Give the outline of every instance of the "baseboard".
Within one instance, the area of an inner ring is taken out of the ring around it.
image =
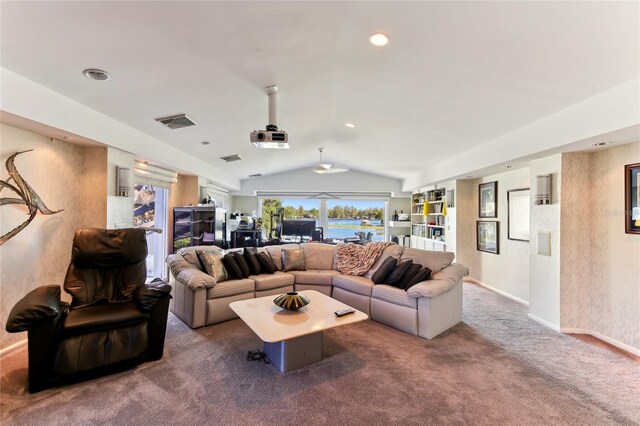
[[[29,340],[25,339],[9,346],[6,348],[0,350],[0,358],[10,354],[19,350],[26,346],[28,341]]]
[[[528,312],[527,316],[531,319],[555,331],[560,332],[560,327],[557,325],[553,324],[534,315]]]
[[[640,349],[631,346],[607,336],[595,331],[587,329],[573,328],[569,328],[561,327],[560,332],[568,334],[585,334],[590,335],[611,345],[621,349],[632,354],[636,356],[640,356]]]
[[[515,301],[528,307],[529,306],[529,302],[512,295],[502,290],[493,287],[473,278],[465,277],[464,280],[470,282],[477,284],[494,292]]]

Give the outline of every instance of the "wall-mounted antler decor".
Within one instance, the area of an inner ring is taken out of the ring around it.
[[[6,188],[17,194],[21,198],[7,198],[9,197],[0,198],[0,206],[11,204],[18,204],[27,205],[29,216],[27,220],[15,228],[0,237],[0,246],[23,230],[35,217],[38,211],[45,215],[49,215],[61,212],[64,210],[53,211],[48,208],[29,184],[21,177],[14,164],[15,157],[23,153],[32,151],[31,149],[13,154],[6,160],[6,166],[9,176],[6,181],[0,180],[0,192]],[[16,185],[9,183],[12,179]]]

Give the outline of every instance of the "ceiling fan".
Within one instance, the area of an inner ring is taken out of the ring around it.
[[[323,147],[318,148],[320,155],[320,162],[313,169],[314,172],[322,174],[325,173],[342,173],[350,170],[346,166],[328,163],[324,163],[322,159]]]

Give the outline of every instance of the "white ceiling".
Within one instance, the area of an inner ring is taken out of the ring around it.
[[[325,146],[324,159],[356,169],[398,178],[404,178],[630,80],[640,75],[639,2],[111,2],[1,2],[1,66],[6,68],[229,173],[240,180],[254,173],[270,174],[318,163],[318,147]],[[278,84],[278,125],[289,133],[291,150],[258,150],[249,143],[249,132],[267,125],[266,85]],[[178,130],[167,130],[153,119],[186,112],[199,126]],[[111,80],[97,83],[82,76],[83,68],[101,68],[111,73]],[[377,30],[390,34],[389,46],[377,49],[368,43],[368,36]],[[219,157],[239,153],[243,161],[225,164]],[[357,123],[355,130],[344,127],[345,122]]]

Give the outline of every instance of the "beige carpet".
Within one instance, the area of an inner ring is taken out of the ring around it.
[[[175,424],[244,424],[385,425],[389,424],[532,425],[568,424],[575,425],[640,424],[640,363],[610,351],[546,329],[526,317],[527,308],[472,284],[465,284],[464,322],[430,342],[370,321],[327,331],[325,342],[326,360],[283,375],[261,361],[246,362],[246,351],[262,347],[259,340],[239,319],[193,331],[171,315],[164,360],[89,382],[64,386],[30,395],[26,391],[27,372],[25,350],[3,358],[0,395],[1,421],[3,425],[16,424],[121,424],[144,425]]]

